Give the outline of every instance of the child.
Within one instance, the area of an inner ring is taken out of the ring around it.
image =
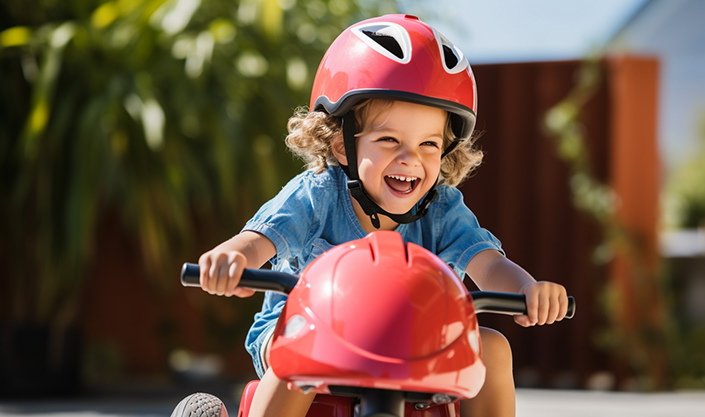
[[[449,264],[462,277],[466,272],[481,290],[525,293],[528,303],[528,314],[514,318],[522,326],[551,324],[567,315],[566,289],[556,283],[538,282],[503,255],[499,241],[480,225],[463,202],[462,194],[455,187],[481,162],[482,154],[473,147],[472,135],[476,108],[475,83],[466,59],[449,41],[413,16],[390,15],[363,21],[347,29],[335,40],[322,60],[314,82],[310,112],[299,111],[289,120],[287,146],[308,163],[308,170],[294,178],[248,222],[241,233],[200,256],[201,286],[211,294],[242,297],[252,295],[253,291],[236,287],[244,268],[258,268],[270,260],[275,270],[297,274],[325,250],[377,230],[397,230],[405,240],[424,246]],[[268,292],[245,343],[261,379],[250,412],[252,416],[304,416],[314,396],[287,389],[266,364],[274,326],[287,297]],[[487,367],[486,383],[477,398],[463,402],[460,414],[514,416],[515,401],[510,349],[505,337],[491,329],[482,329],[483,359]]]

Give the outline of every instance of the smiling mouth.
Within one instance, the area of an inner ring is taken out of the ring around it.
[[[385,175],[385,181],[390,188],[395,191],[399,193],[406,194],[411,193],[416,187],[419,181],[418,177],[395,175]]]

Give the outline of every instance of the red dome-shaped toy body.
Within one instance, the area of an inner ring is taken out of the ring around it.
[[[475,80],[467,60],[459,49],[434,29],[413,16],[405,15],[386,15],[359,22],[343,31],[331,45],[322,60],[315,76],[310,105],[311,110],[323,110],[335,116],[342,116],[357,103],[368,98],[384,98],[407,101],[441,108],[448,111],[454,116],[453,127],[459,140],[469,138],[474,128],[477,108],[477,98]]]
[[[338,246],[320,256],[304,270],[297,285],[292,291],[278,322],[270,355],[270,365],[277,376],[297,387],[315,387],[314,392],[327,393],[329,385],[374,388],[447,394],[468,399],[475,396],[484,382],[485,368],[481,360],[478,326],[469,293],[455,273],[435,255],[420,246],[410,243],[405,245],[397,232],[374,232],[365,238]]]

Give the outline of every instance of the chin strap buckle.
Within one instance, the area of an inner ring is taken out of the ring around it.
[[[365,214],[369,216],[372,224],[378,230],[381,226],[378,216],[376,207],[370,198],[365,193],[361,183],[359,180],[347,180],[347,186],[351,194],[358,202],[365,213]]]

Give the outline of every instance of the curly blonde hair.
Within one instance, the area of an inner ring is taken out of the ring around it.
[[[288,122],[287,127],[289,133],[286,138],[285,143],[293,154],[305,161],[307,169],[311,169],[318,173],[325,171],[329,166],[335,166],[339,165],[331,149],[335,140],[342,140],[342,126],[341,119],[320,111],[309,112],[307,108],[302,107],[297,109]],[[483,152],[475,147],[475,142],[480,135],[476,132],[471,138],[458,143],[455,149],[442,158],[439,183],[456,187],[464,181],[475,168],[480,165],[483,157]],[[371,127],[371,115],[381,113],[393,105],[394,100],[367,99],[353,107],[355,113],[357,136],[365,134]],[[456,139],[451,127],[450,118],[448,116],[444,132],[444,143],[446,147]]]

